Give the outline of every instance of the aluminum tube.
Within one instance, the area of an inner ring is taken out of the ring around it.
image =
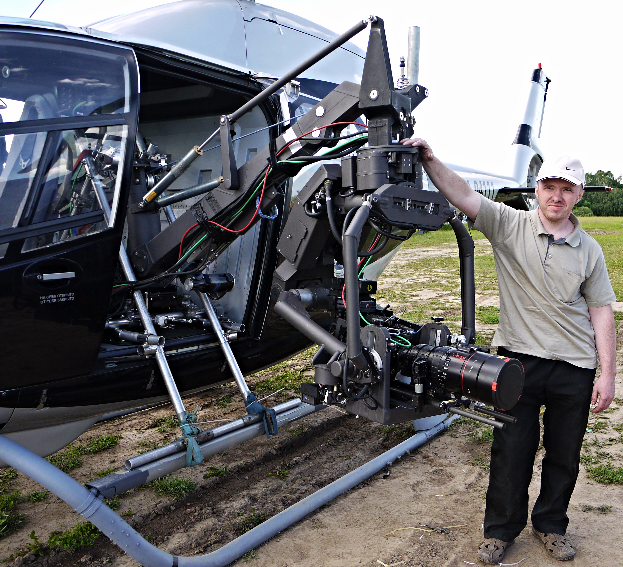
[[[179,391],[172,375],[162,346],[155,346],[156,359],[163,378],[180,423],[185,419],[187,413],[180,395]],[[133,297],[138,310],[142,323],[147,334],[157,335],[155,328],[141,292],[137,290],[133,292]],[[128,281],[137,281],[125,247],[121,243],[119,256],[122,269]],[[101,184],[93,177],[95,191],[99,203],[105,218],[107,222],[111,215],[111,210]],[[84,158],[87,165],[87,169],[94,166],[89,155]]]
[[[410,26],[408,34],[408,44],[407,67],[407,77],[410,85],[414,85],[418,84],[419,76],[419,65],[420,43],[420,30],[419,26]]]
[[[368,218],[371,206],[370,201],[365,201],[356,213],[344,233],[342,246],[343,250],[345,288],[348,359],[360,370],[365,370],[369,368],[368,363],[362,353],[362,347],[360,333],[359,285],[357,265],[357,253],[363,228]]]
[[[451,407],[446,410],[452,413],[472,419],[500,429],[505,429],[505,424],[495,420],[481,416],[473,412],[454,407]]]
[[[455,217],[449,221],[455,233],[459,250],[462,312],[462,326],[461,333],[466,339],[468,344],[473,344],[475,341],[476,326],[475,321],[475,279],[474,256],[474,242],[469,233],[461,221]]]
[[[217,336],[228,364],[245,402],[246,403],[251,392],[248,387],[227,339],[224,334],[216,313],[206,293],[200,291],[198,295],[205,310],[210,320],[213,329]]]
[[[85,488],[41,457],[0,435],[0,454],[6,463],[28,476],[69,504],[79,513],[90,521],[125,552],[142,565],[149,567],[225,567],[248,551],[258,546],[325,504],[372,476],[397,459],[418,447],[447,428],[453,420],[454,416],[428,430],[418,433],[397,446],[285,510],[214,552],[198,557],[174,557],[154,547],[117,515]]]
[[[368,23],[376,19],[372,15],[371,17],[358,23],[346,32],[339,36],[329,43],[322,49],[288,73],[273,83],[233,113],[227,117],[232,124],[246,113],[276,92],[280,88],[292,80],[297,78],[301,74],[316,63],[341,46],[354,36],[367,27]]]
[[[4,462],[37,482],[67,503],[76,511],[91,522],[126,553],[143,565],[151,567],[172,567],[175,559],[169,554],[161,551],[142,538],[142,536],[131,527],[92,493],[72,478],[55,467],[51,463],[0,434],[0,453]]]
[[[218,187],[224,181],[222,176],[214,180],[207,183],[200,184],[160,198],[156,202],[159,209],[181,201],[210,191]]]
[[[95,489],[107,498],[143,485],[153,480],[180,470],[186,466],[186,450],[159,459],[131,470],[115,473],[101,479],[95,479],[87,485]],[[222,452],[261,435],[265,435],[265,427],[263,421],[261,421],[200,444],[202,455],[206,458]],[[324,406],[314,406],[302,403],[293,409],[277,414],[277,423],[280,427],[326,407]]]
[[[383,469],[397,459],[414,450],[430,439],[446,429],[453,420],[454,416],[428,430],[418,433],[397,446],[290,507],[217,550],[207,555],[199,557],[178,557],[179,567],[223,567],[231,563],[248,551],[255,548],[289,527],[323,505],[331,501]]]
[[[155,461],[175,453],[186,450],[186,446],[183,440],[179,439],[169,444],[149,452],[130,458],[125,461],[125,466],[127,470],[131,470]],[[211,429],[205,430],[198,434],[197,439],[200,444],[234,431],[253,423],[259,422],[262,418],[261,414],[252,414],[220,426]],[[293,409],[302,403],[300,399],[297,398],[271,408],[278,414]]]

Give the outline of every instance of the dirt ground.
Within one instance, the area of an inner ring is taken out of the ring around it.
[[[263,567],[343,567],[360,566],[452,567],[479,564],[475,552],[482,538],[482,521],[488,476],[488,428],[461,418],[449,430],[238,560],[236,566]],[[386,427],[328,408],[286,426],[275,439],[258,438],[211,458],[199,466],[177,472],[172,477],[193,481],[194,489],[180,498],[158,494],[153,487],[134,490],[116,500],[117,512],[157,547],[175,555],[194,556],[209,553],[256,525],[382,453],[412,434],[412,425]],[[55,496],[48,494],[34,502],[24,499],[15,510],[24,516],[24,526],[0,540],[0,559],[11,565],[56,566],[81,565],[129,567],[138,565],[104,537],[74,551],[50,551],[38,556],[33,551],[32,531],[43,544],[52,532],[69,530],[84,520]],[[623,491],[618,484],[601,484],[589,478],[584,464],[571,502],[568,534],[577,551],[575,567],[620,567],[623,563]],[[122,435],[114,447],[87,457],[70,474],[82,484],[100,473],[121,468],[126,458],[176,437],[176,429],[170,426],[170,405],[93,426],[76,443],[109,435]],[[608,413],[590,419],[583,452],[588,462],[623,466],[623,354],[623,324],[618,325],[618,356],[617,399]],[[245,414],[234,384],[228,384],[186,401],[188,409],[200,405],[200,419],[227,419]],[[527,527],[507,553],[503,565],[542,566],[556,565]],[[43,489],[20,474],[10,488],[28,496]],[[289,372],[310,373],[309,360],[299,357],[286,367]],[[533,503],[538,491],[540,464],[536,466],[530,492]],[[482,305],[492,305],[491,293],[479,298]],[[266,372],[252,379],[256,382],[271,374]]]

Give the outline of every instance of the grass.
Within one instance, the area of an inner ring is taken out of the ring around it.
[[[208,470],[203,476],[204,480],[205,479],[216,477],[221,477],[226,475],[230,472],[229,471],[226,465],[223,469],[220,469],[214,466],[210,466]]]
[[[586,217],[581,219],[582,228],[588,232],[601,246],[605,257],[611,282],[618,302],[623,300],[623,256],[620,251],[623,247],[623,234],[622,219],[619,217]]]
[[[26,500],[33,503],[42,501],[46,499],[49,493],[49,491],[32,491],[26,496]]]
[[[0,495],[0,538],[7,536],[23,526],[25,522],[25,516],[15,512],[15,508],[21,497],[21,493],[17,491],[10,495]]]
[[[155,418],[152,422],[148,427],[151,428],[157,428],[160,433],[168,433],[172,430],[180,426],[178,418],[174,415],[168,415],[160,418]]]
[[[488,471],[490,467],[490,457],[484,452],[472,457],[472,465],[480,467]]]
[[[603,484],[623,484],[623,467],[615,467],[610,463],[593,466],[587,465],[586,468],[587,476],[592,479]]]
[[[225,409],[232,401],[232,397],[229,395],[224,395],[216,400],[215,404],[217,408],[221,409]]]
[[[493,440],[493,427],[485,426],[487,427],[477,429],[470,434],[470,438],[476,443],[481,444],[490,444]]]
[[[394,439],[392,440],[402,441],[414,435],[415,432],[414,427],[412,422],[404,422],[398,424],[386,426],[381,427],[381,431],[384,436],[388,439]]]
[[[196,485],[193,481],[185,478],[172,478],[169,476],[165,476],[149,482],[146,486],[152,488],[158,495],[165,496],[176,499],[180,499],[184,497],[193,490],[195,489]]]
[[[250,514],[246,516],[236,523],[235,530],[238,535],[241,535],[249,531],[262,523],[267,520],[268,514],[262,511],[256,512],[252,510]]]
[[[0,470],[0,494],[2,494],[8,490],[12,485],[17,478],[18,474],[17,471],[11,468],[10,468]]]
[[[116,446],[122,435],[103,435],[96,438],[92,438],[81,444],[71,444],[64,449],[48,457],[47,460],[62,471],[66,473],[81,466],[83,461],[82,457],[86,455],[98,453]]]
[[[607,514],[612,511],[612,506],[610,505],[604,505],[596,506],[588,505],[584,504],[586,505],[581,505],[581,510],[584,512],[594,511],[600,514]]]
[[[52,550],[57,549],[73,551],[81,547],[90,546],[99,538],[101,534],[97,528],[89,522],[82,522],[77,524],[75,528],[66,531],[54,532],[50,535],[47,543],[47,547]]]
[[[477,306],[476,309],[476,317],[479,322],[486,324],[499,324],[499,315],[500,311],[498,307],[492,306],[485,307]]]
[[[268,476],[281,478],[280,479],[285,481],[290,472],[291,463],[282,462],[279,468],[274,472],[269,472]]]

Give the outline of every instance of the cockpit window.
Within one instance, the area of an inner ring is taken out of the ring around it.
[[[102,231],[114,225],[131,124],[135,122],[137,91],[136,73],[130,73],[128,50],[96,42],[27,33],[0,32],[0,260],[5,254],[9,243],[24,252]],[[113,214],[104,218],[102,201],[107,200]]]
[[[13,34],[0,34],[0,100],[0,115],[4,123],[19,121],[129,112],[128,76],[125,61],[117,55],[82,47],[78,41],[71,45],[60,45],[56,42],[47,44],[39,38],[37,42],[30,41],[25,34],[18,38],[13,38]]]

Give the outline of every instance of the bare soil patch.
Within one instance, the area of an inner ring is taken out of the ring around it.
[[[470,421],[460,420],[450,430],[308,517],[236,562],[238,566],[263,567],[338,567],[363,566],[454,567],[477,564],[476,549],[481,540],[489,449],[487,429]],[[119,498],[117,511],[156,546],[176,555],[194,556],[212,552],[264,518],[268,518],[394,446],[412,433],[411,424],[389,428],[328,408],[285,427],[275,439],[258,438],[212,458],[198,466],[180,471],[172,477],[193,481],[195,488],[180,498],[158,494],[152,487],[133,491]],[[569,510],[571,520],[568,533],[578,552],[574,566],[623,566],[623,492],[619,484],[600,484],[587,476],[587,467],[610,463],[614,468],[623,466],[623,399],[618,399],[608,413],[590,418],[580,476]],[[91,545],[72,551],[52,551],[38,557],[29,549],[31,531],[45,544],[53,530],[68,530],[84,520],[50,493],[38,502],[20,501],[16,510],[26,518],[23,527],[0,540],[0,558],[11,565],[56,566],[79,565],[133,567],[137,564],[102,536]],[[109,435],[122,435],[115,447],[84,458],[83,464],[69,473],[80,482],[86,482],[107,469],[120,469],[127,458],[178,436],[167,417],[174,415],[170,406],[166,406],[93,426],[78,442]],[[187,400],[188,409],[200,405],[200,418],[213,420],[239,417],[245,413],[235,385],[228,384]],[[505,565],[521,563],[522,567],[558,565],[526,528],[504,559]],[[20,474],[10,487],[26,495],[43,489]],[[419,291],[417,302],[438,300],[432,284]],[[405,265],[413,260],[414,250],[399,252],[391,266]],[[496,294],[488,292],[478,293],[478,305],[495,306]],[[309,360],[294,359],[289,370],[309,373]],[[540,467],[536,466],[530,492],[533,503],[538,492]],[[623,323],[618,327],[618,365],[622,368]],[[622,374],[617,375],[617,395],[623,397]],[[270,371],[252,379],[252,383],[267,379]]]

